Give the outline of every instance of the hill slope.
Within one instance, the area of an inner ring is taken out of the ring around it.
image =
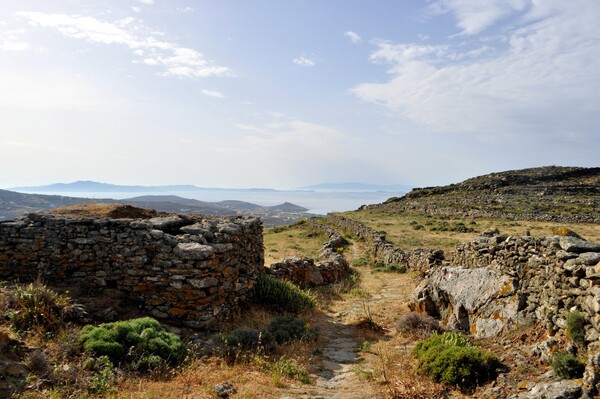
[[[0,221],[14,219],[27,213],[84,204],[100,203],[111,204],[125,204],[148,209],[153,209],[164,212],[189,213],[196,213],[219,216],[232,215],[252,215],[261,217],[266,226],[287,224],[312,215],[306,213],[307,209],[290,203],[285,203],[275,206],[267,207],[241,201],[207,202],[184,198],[173,195],[149,195],[120,200],[80,198],[55,195],[27,194],[4,190],[0,190]]]
[[[456,215],[505,218],[523,220],[600,223],[600,168],[564,167],[550,166],[495,173],[468,179],[460,183],[438,187],[418,188],[399,198],[391,198],[383,204],[368,207],[381,207],[396,211],[415,211],[440,215]]]

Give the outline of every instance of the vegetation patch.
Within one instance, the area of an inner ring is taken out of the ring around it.
[[[551,359],[550,363],[555,373],[562,378],[567,379],[578,378],[582,377],[585,369],[585,365],[580,359],[575,356],[568,353],[562,352],[557,352]]]
[[[566,320],[567,332],[569,337],[575,342],[582,344],[585,342],[585,331],[586,319],[583,313],[577,311],[573,311],[568,313]]]
[[[383,267],[378,267],[376,268],[371,272],[376,273],[380,273],[378,272],[385,273],[406,273],[407,269],[405,265],[391,264]]]
[[[254,294],[255,300],[259,303],[285,312],[298,313],[314,308],[316,302],[313,296],[307,291],[301,289],[290,282],[277,279],[262,273],[258,278],[254,290]]]
[[[219,353],[231,364],[246,362],[253,359],[258,360],[257,358],[274,353],[279,345],[283,345],[293,341],[313,341],[317,339],[319,334],[318,328],[312,327],[304,320],[291,316],[280,316],[272,320],[269,325],[262,329],[250,328],[244,328],[236,329],[225,334],[218,334],[217,339],[220,344]]]
[[[63,319],[64,311],[70,300],[68,296],[60,294],[41,284],[28,284],[30,285],[18,287],[8,296],[6,305],[8,309],[7,314],[13,328],[19,332],[26,332],[34,328],[39,327],[46,331],[57,331],[63,324]]]
[[[186,347],[179,337],[166,331],[159,322],[149,317],[103,324],[97,327],[87,326],[82,329],[80,339],[85,349],[97,357],[105,356],[114,364],[122,364],[138,371],[147,371],[167,365],[177,365],[184,359],[186,352]]]
[[[425,338],[436,332],[440,332],[441,330],[438,320],[427,314],[414,312],[409,312],[400,318],[397,323],[397,331],[401,333],[413,335],[413,336]]]
[[[499,361],[493,354],[485,352],[474,346],[470,342],[464,335],[452,332],[448,332],[441,334],[435,334],[425,340],[418,343],[413,351],[419,362],[419,371],[432,377],[435,382],[443,382],[463,388],[467,388],[479,385],[495,377],[495,370],[499,365]]]

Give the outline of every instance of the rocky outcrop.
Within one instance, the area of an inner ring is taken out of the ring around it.
[[[438,187],[416,188],[401,198],[391,198],[383,204],[367,205],[360,209],[382,208],[394,212],[416,212],[444,216],[500,218],[516,220],[549,221],[568,223],[600,223],[600,168],[562,167],[544,167],[502,172],[472,178],[459,183]]]
[[[492,336],[513,328],[521,324],[518,301],[515,295],[516,289],[516,282],[515,278],[487,268],[470,269],[461,267],[442,267],[431,272],[428,279],[421,283],[411,297],[411,311],[423,312],[445,321],[448,329],[468,331],[476,336]]]
[[[406,251],[396,248],[390,243],[386,241],[386,235],[370,228],[359,222],[344,217],[339,215],[328,215],[327,219],[330,224],[337,228],[351,233],[366,242],[374,259],[383,261],[385,265],[391,265],[393,264],[406,266],[407,270],[419,271],[423,272],[435,266],[441,265],[444,259],[444,252],[438,249],[418,248],[412,251]]]
[[[461,266],[432,269],[428,275],[411,297],[410,307],[442,318],[448,325],[471,333],[478,337],[489,337],[506,330],[539,321],[551,335],[565,332],[567,315],[574,310],[582,312],[587,320],[585,338],[588,343],[598,341],[600,336],[600,266],[593,265],[600,253],[600,246],[575,237],[513,237],[497,235],[489,237],[480,237],[474,241],[458,245],[453,258],[455,263]]]
[[[263,269],[264,261],[261,220],[251,217],[214,218],[197,215],[177,215],[154,217],[144,219],[58,216],[46,214],[32,214],[12,222],[0,222],[0,279],[25,282],[39,280],[53,286],[70,290],[73,295],[84,294],[122,301],[140,308],[146,313],[161,320],[194,328],[208,327],[237,311],[239,303],[249,300],[256,279]]]

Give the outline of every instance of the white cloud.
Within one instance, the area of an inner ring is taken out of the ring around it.
[[[131,9],[133,11],[137,13],[140,13],[141,12],[141,8],[136,6],[132,6]]]
[[[224,94],[218,91],[210,90],[202,90],[202,93],[207,96],[218,98],[225,98]]]
[[[33,26],[55,29],[63,35],[70,38],[84,40],[91,43],[108,45],[113,44],[126,46],[132,50],[134,54],[142,59],[135,62],[156,66],[160,65],[164,67],[163,75],[168,75],[193,78],[215,76],[231,76],[232,74],[229,68],[215,65],[196,50],[184,47],[174,43],[155,39],[151,33],[139,34],[144,31],[144,26],[137,20],[131,17],[119,20],[113,23],[99,20],[95,18],[77,15],[57,14],[50,14],[38,12],[17,12],[17,16],[25,19]]]
[[[438,0],[430,6],[430,10],[436,14],[451,12],[457,18],[457,24],[462,30],[462,34],[468,35],[477,34],[488,28],[500,20],[517,11],[522,11],[534,1],[532,0],[487,0],[483,1],[479,0]]]
[[[195,10],[195,9],[189,6],[185,6],[187,7],[178,7],[177,10],[181,12],[186,13],[194,12]]]
[[[139,2],[145,4],[150,5],[154,4],[154,0],[139,0]]]
[[[291,61],[297,65],[302,66],[315,66],[315,62],[313,59],[309,58],[305,55],[301,55],[301,56],[295,58]]]
[[[10,38],[6,40],[0,38],[0,51],[22,51],[27,50],[31,47],[29,43],[24,42],[11,40]]]
[[[537,135],[556,138],[565,138],[573,132],[578,132],[589,138],[594,135],[600,122],[600,57],[600,29],[597,23],[600,18],[600,4],[594,0],[581,0],[569,2],[547,0],[534,3],[517,28],[506,28],[508,39],[505,49],[500,50],[476,44],[481,42],[475,37],[473,47],[458,52],[458,46],[380,43],[371,56],[372,61],[389,64],[390,79],[383,83],[363,83],[351,90],[359,98],[385,106],[413,123],[438,131],[501,135],[509,135],[513,137]],[[476,31],[474,21],[467,30],[471,32]]]
[[[343,34],[350,39],[352,43],[356,44],[361,42],[362,40],[361,36],[360,35],[356,33],[351,31],[348,31]]]

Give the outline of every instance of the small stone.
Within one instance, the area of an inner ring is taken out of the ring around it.
[[[217,396],[224,399],[229,398],[231,394],[232,395],[236,393],[237,391],[231,382],[224,382],[219,384],[215,385],[214,390]]]

